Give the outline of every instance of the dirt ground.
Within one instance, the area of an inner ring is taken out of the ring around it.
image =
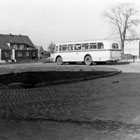
[[[32,96],[39,95],[40,100],[48,97],[51,102],[50,112],[47,112],[41,115],[41,117],[47,116],[48,118],[52,117],[53,119],[49,121],[45,120],[34,120],[30,121],[20,120],[12,120],[0,119],[0,140],[37,140],[139,140],[140,138],[140,77],[140,73],[123,73],[114,76],[81,82],[67,84],[57,85],[42,88],[26,89],[22,90],[22,89],[1,90],[1,94],[8,94],[9,96],[14,94],[14,96],[24,94],[24,100],[26,100],[30,97],[37,98]],[[35,108],[37,108],[41,104],[36,104]]]
[[[139,84],[140,74],[130,74],[121,74],[111,77],[82,82],[56,86],[52,86],[48,88],[30,90],[26,90],[26,93],[30,94],[36,91],[36,93],[40,92],[45,93],[50,93],[60,97],[70,97],[66,101],[62,100],[63,102],[63,109],[60,109],[58,116],[54,116],[58,119],[66,118],[69,117],[69,119],[76,120],[85,121],[85,123],[69,122],[37,121],[18,121],[0,120],[0,139],[19,140],[17,139],[41,140],[60,140],[64,139],[75,140],[94,140],[135,140],[140,138],[140,92],[140,88]],[[19,92],[17,89],[15,93]],[[98,120],[98,123],[94,122]],[[20,90],[20,91],[22,95],[22,91]],[[90,121],[91,123],[86,123]]]

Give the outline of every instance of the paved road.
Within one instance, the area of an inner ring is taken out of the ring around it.
[[[103,66],[107,68],[114,68],[120,70],[124,73],[140,73],[140,62],[135,62],[137,63],[120,63],[116,64],[104,65],[100,65],[97,67],[103,67]]]
[[[50,71],[55,70],[73,70],[71,71],[80,70],[110,70],[108,69],[113,70],[112,68],[114,68],[120,70],[125,73],[139,73],[140,71],[140,62],[131,63],[125,62],[119,62],[121,63],[109,64],[104,64],[88,66],[84,65],[58,65],[54,63],[33,63],[17,64],[6,64],[6,65],[4,64],[0,65],[0,69],[4,69],[7,68],[7,70],[12,70],[10,71],[14,70],[18,71],[19,70],[33,69],[35,70],[39,68],[42,68],[42,70],[48,70],[46,71],[52,70]]]

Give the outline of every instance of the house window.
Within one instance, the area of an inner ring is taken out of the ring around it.
[[[9,57],[9,54],[6,52],[4,53],[5,57]]]
[[[33,52],[33,56],[36,56],[36,54],[37,53]]]
[[[17,50],[18,49],[18,45],[16,44],[14,44],[13,47],[13,49]]]
[[[29,52],[26,52],[26,57],[29,57]]]
[[[32,47],[24,47],[28,50],[32,50]]]
[[[18,52],[17,56],[20,57],[22,57],[22,53],[20,52]]]
[[[19,48],[19,50],[23,50],[24,49],[24,45],[20,45]]]

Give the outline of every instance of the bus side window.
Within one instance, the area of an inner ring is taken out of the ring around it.
[[[75,50],[81,50],[81,44],[75,44]]]
[[[98,49],[104,49],[104,47],[103,43],[98,43]]]
[[[81,49],[84,50],[85,50],[85,47],[82,46]]]
[[[67,45],[63,45],[62,47],[62,51],[67,51],[68,49]]]
[[[89,45],[87,44],[89,43],[83,43],[82,46],[83,50],[87,50]]]
[[[73,50],[73,46],[75,46],[73,44],[69,44],[68,46],[68,50],[71,51]]]
[[[90,49],[97,49],[97,44],[95,43],[90,43]]]
[[[62,45],[59,45],[59,51],[62,51]]]

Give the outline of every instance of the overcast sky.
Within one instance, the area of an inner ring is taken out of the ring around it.
[[[17,34],[28,35],[32,41],[36,45],[42,45],[45,49],[51,41],[55,43],[71,41],[76,41],[96,39],[101,39],[105,38],[109,36],[109,30],[108,23],[107,25],[101,16],[102,12],[106,10],[111,6],[119,2],[132,2],[136,4],[136,5],[140,5],[140,0],[0,0],[0,34]]]

